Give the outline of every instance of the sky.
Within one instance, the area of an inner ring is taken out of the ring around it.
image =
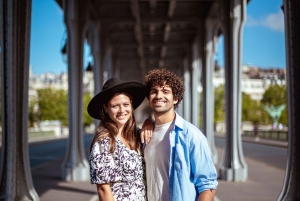
[[[282,4],[282,0],[251,0],[247,6],[247,17],[243,32],[242,55],[242,63],[248,65],[252,65],[264,68],[286,68],[285,52],[284,24],[283,13],[280,7]],[[39,74],[51,72],[58,74],[63,72],[67,72],[67,65],[63,59],[61,52],[63,46],[66,38],[66,31],[63,19],[63,11],[54,0],[32,0],[31,33],[30,56],[30,65],[33,74]],[[215,58],[219,63],[220,67],[224,65],[223,37],[221,35]],[[85,45],[84,56],[84,66],[88,65],[89,56],[90,49]]]

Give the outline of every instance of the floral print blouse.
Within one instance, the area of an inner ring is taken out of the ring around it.
[[[114,152],[110,154],[110,141],[109,136],[101,139],[93,145],[90,155],[89,161],[90,163],[90,174],[91,184],[100,184],[109,183],[115,200],[118,201],[146,201],[146,192],[145,169],[145,162],[143,156],[139,153],[126,147],[120,139],[116,136],[116,147]]]

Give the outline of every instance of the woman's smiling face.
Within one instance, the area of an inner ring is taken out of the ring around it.
[[[109,116],[116,124],[118,128],[119,129],[123,127],[130,118],[132,114],[132,110],[133,112],[131,101],[129,96],[125,94],[120,93],[115,95],[114,95],[110,100],[107,105],[107,108],[104,104],[104,109],[105,109]]]

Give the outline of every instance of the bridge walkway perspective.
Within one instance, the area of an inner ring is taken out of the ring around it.
[[[252,200],[261,201],[269,201],[276,200],[281,190],[283,184],[285,169],[275,167],[254,159],[245,155],[245,159],[248,166],[248,179],[244,182],[231,182],[220,180],[216,196],[215,201],[254,201]],[[62,168],[61,166],[63,158],[50,162],[32,170],[32,174],[34,186],[39,196],[41,201],[52,201],[56,200],[65,201],[98,201],[96,193],[96,185],[91,185],[89,181],[81,182],[66,182],[61,180],[61,174]],[[286,149],[288,143],[280,141],[262,139],[256,143],[251,137],[243,137],[242,140],[249,143],[262,144],[265,146],[274,146]],[[219,164],[222,157],[223,148],[219,146],[216,146],[218,152]],[[217,135],[215,137],[216,140],[220,139],[224,140],[223,136]]]

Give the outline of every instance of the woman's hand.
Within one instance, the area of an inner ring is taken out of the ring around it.
[[[114,198],[112,192],[110,188],[110,186],[107,182],[107,184],[97,184],[97,190],[99,198],[100,201],[114,201]]]
[[[153,134],[154,126],[154,124],[151,118],[149,118],[144,121],[140,135],[141,141],[143,143],[145,142],[147,144],[149,143]]]

